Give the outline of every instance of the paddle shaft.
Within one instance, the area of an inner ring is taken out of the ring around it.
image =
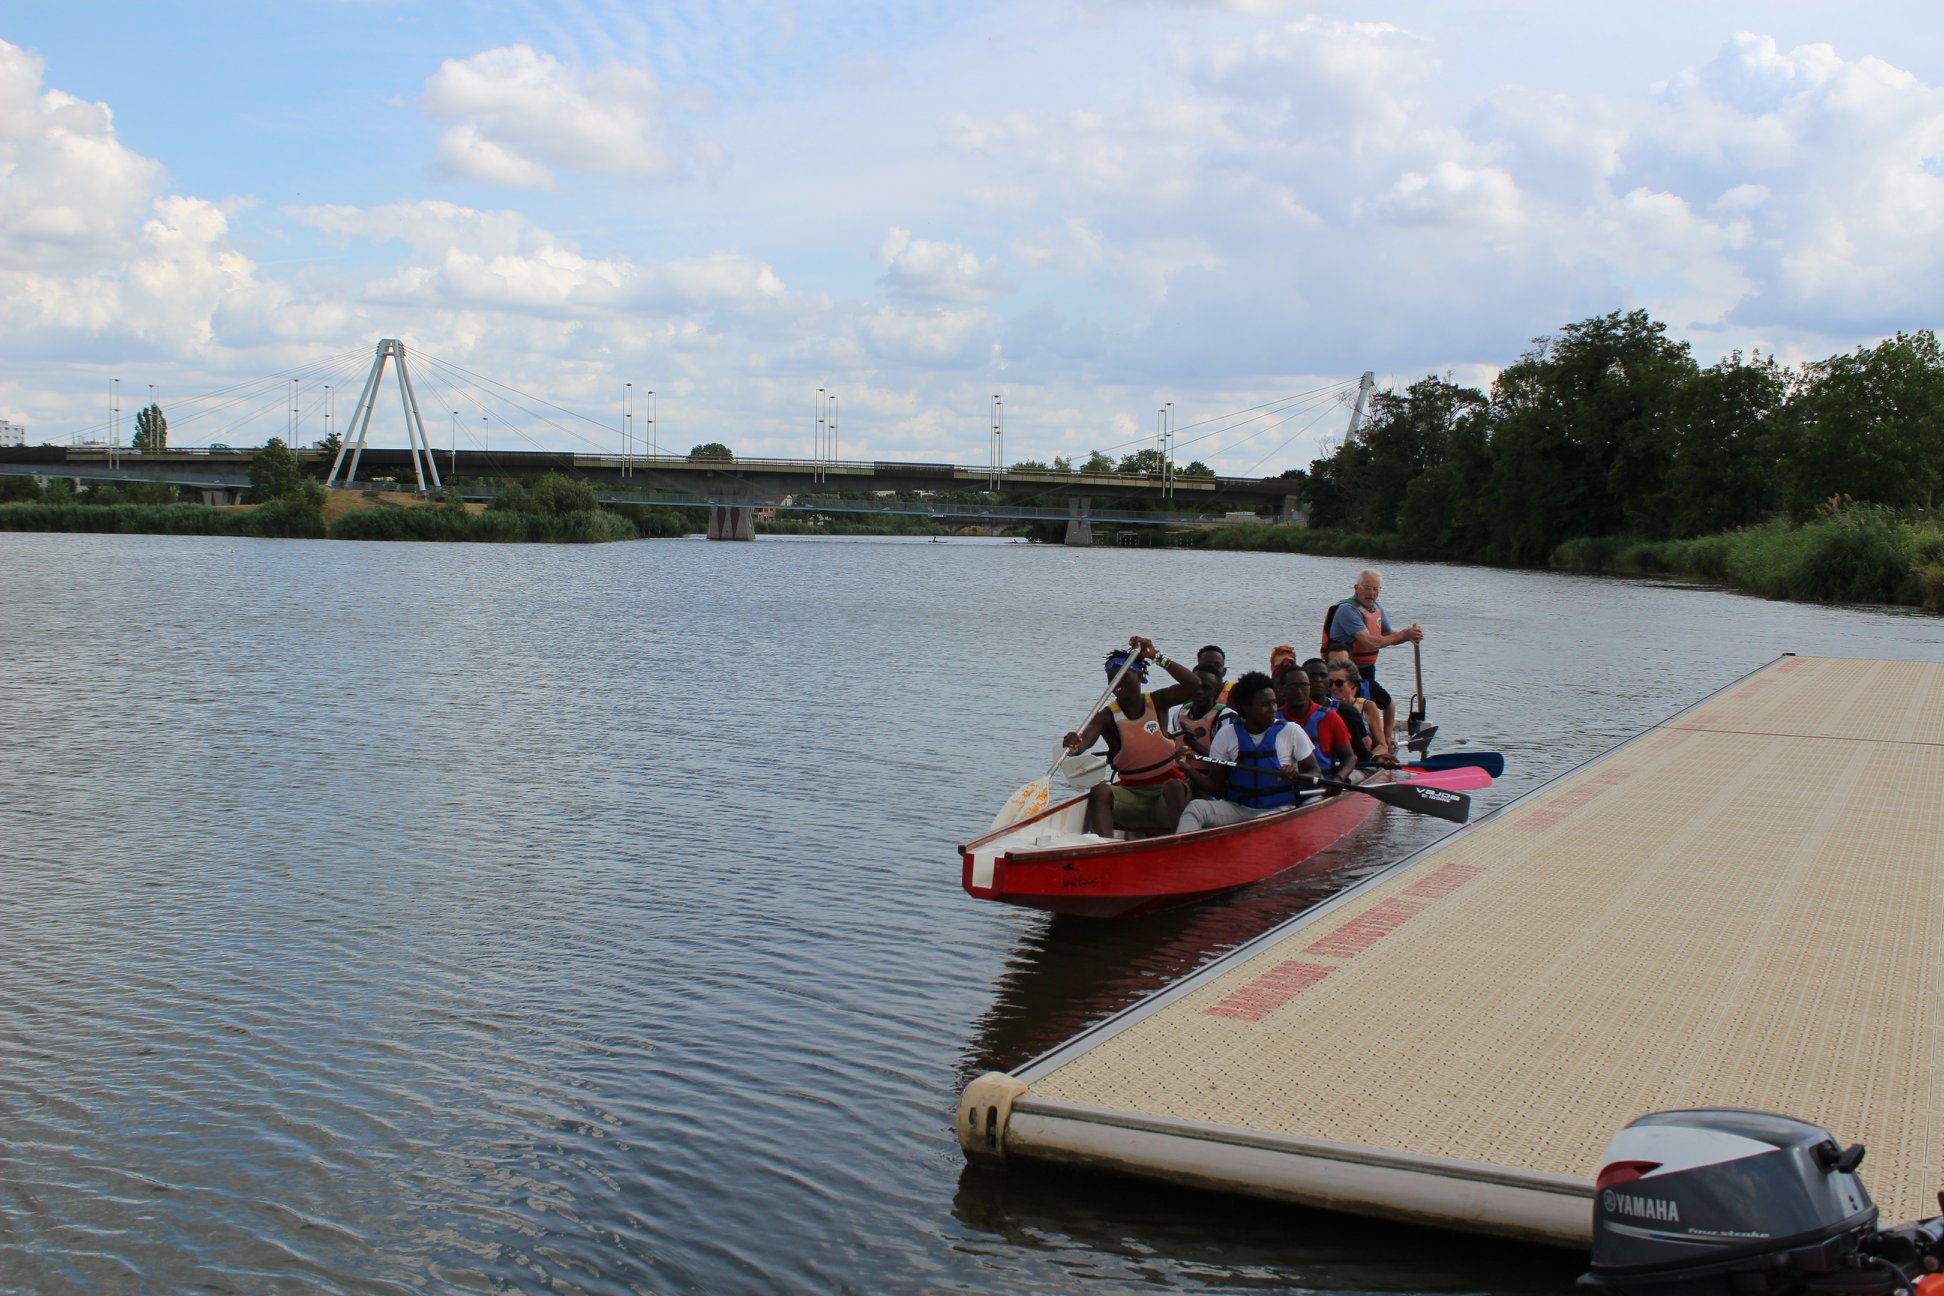
[[[1407,730],[1415,735],[1428,709],[1428,701],[1425,697],[1422,675],[1422,662],[1419,642],[1414,640],[1412,644],[1413,650],[1415,682],[1416,687],[1408,717]]]
[[[1116,673],[1112,675],[1105,689],[1083,716],[1076,730],[1084,727],[1106,703],[1123,676],[1134,664],[1138,654],[1130,648],[1130,654]],[[1049,783],[1064,759],[1077,753],[1067,751],[1063,741],[1058,754],[1041,781]]]
[[[1411,783],[1388,783],[1370,786],[1343,782],[1300,773],[1296,781],[1315,786],[1361,793],[1410,812],[1426,814],[1458,823],[1465,823],[1469,816],[1470,798],[1460,792],[1439,788],[1418,786]],[[1197,761],[1235,769],[1237,763],[1197,756]]]

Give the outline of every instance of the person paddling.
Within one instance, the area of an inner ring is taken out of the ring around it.
[[[1395,729],[1394,700],[1375,677],[1380,649],[1423,640],[1423,629],[1415,623],[1395,632],[1378,600],[1382,587],[1382,575],[1371,568],[1359,572],[1351,597],[1332,605],[1324,614],[1322,652],[1328,654],[1333,647],[1347,648],[1363,679],[1371,684],[1369,696],[1382,710],[1386,735]]]
[[[1198,685],[1195,696],[1169,712],[1169,731],[1178,738],[1180,751],[1188,755],[1208,755],[1209,742],[1215,730],[1234,713],[1219,700],[1226,686],[1219,670],[1199,665],[1194,672]]]
[[[1104,838],[1112,836],[1116,826],[1137,832],[1164,834],[1174,832],[1188,797],[1188,784],[1177,762],[1177,746],[1163,724],[1167,709],[1192,697],[1199,684],[1189,668],[1164,656],[1147,637],[1130,637],[1131,665],[1121,674],[1121,666],[1130,663],[1129,650],[1117,650],[1106,657],[1105,668],[1110,678],[1119,673],[1114,702],[1096,713],[1081,730],[1065,735],[1064,746],[1070,754],[1089,749],[1097,738],[1105,737],[1117,781],[1090,788],[1086,830]],[[1149,694],[1144,688],[1149,660],[1165,668],[1177,683]]]
[[[1223,725],[1212,740],[1208,759],[1227,765],[1192,766],[1191,779],[1214,798],[1192,800],[1179,819],[1182,832],[1242,822],[1297,804],[1296,780],[1317,771],[1312,747],[1302,728],[1280,715],[1278,695],[1267,674],[1248,672],[1235,682],[1229,695],[1239,705],[1235,722]]]

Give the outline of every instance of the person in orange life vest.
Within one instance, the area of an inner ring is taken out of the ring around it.
[[[1341,718],[1328,708],[1315,702],[1312,696],[1311,678],[1300,664],[1292,661],[1285,664],[1276,680],[1276,688],[1284,717],[1303,727],[1316,749],[1316,760],[1323,778],[1339,777],[1354,770],[1355,756],[1347,728]]]
[[[1347,656],[1334,655],[1328,664],[1328,691],[1337,711],[1349,730],[1359,765],[1372,764],[1395,768],[1398,764],[1395,754],[1382,731],[1381,714],[1375,703],[1359,694],[1363,682],[1354,665]]]
[[[1423,631],[1416,623],[1395,632],[1378,600],[1382,586],[1382,575],[1371,568],[1359,572],[1351,597],[1332,606],[1325,616],[1322,651],[1327,653],[1333,645],[1340,645],[1349,651],[1362,676],[1371,686],[1370,697],[1381,706],[1386,734],[1395,728],[1394,703],[1389,693],[1375,680],[1379,650],[1407,642],[1416,643],[1422,641]]]
[[[1212,734],[1234,713],[1218,699],[1225,687],[1220,671],[1199,666],[1193,671],[1198,685],[1195,695],[1188,701],[1172,709],[1168,717],[1168,731],[1177,737],[1179,750],[1185,755],[1207,755]]]
[[[1209,759],[1227,764],[1203,766],[1191,761],[1189,778],[1214,798],[1192,800],[1183,814],[1179,825],[1184,832],[1241,822],[1297,804],[1296,780],[1305,772],[1315,774],[1312,747],[1303,729],[1280,716],[1278,695],[1268,676],[1252,671],[1236,681],[1230,695],[1243,704],[1235,722],[1223,725],[1212,741]]]
[[[1198,650],[1195,670],[1199,671],[1205,669],[1212,670],[1222,682],[1217,700],[1225,705],[1229,703],[1230,683],[1226,676],[1226,652],[1218,646],[1210,644]]]
[[[1150,640],[1138,635],[1129,639],[1134,662],[1114,686],[1115,702],[1095,714],[1080,731],[1067,734],[1063,742],[1069,754],[1086,750],[1104,735],[1117,781],[1090,788],[1086,830],[1107,838],[1117,825],[1135,832],[1173,833],[1188,798],[1188,784],[1178,765],[1175,740],[1165,731],[1166,709],[1190,698],[1198,687],[1194,676],[1184,664],[1165,657]],[[1150,694],[1145,691],[1146,663],[1151,660],[1165,668],[1177,683]],[[1128,658],[1126,650],[1117,650],[1106,657],[1105,670],[1111,678]]]

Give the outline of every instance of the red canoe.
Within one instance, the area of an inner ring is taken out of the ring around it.
[[[1084,835],[1085,794],[961,846],[963,887],[971,896],[1059,913],[1093,917],[1122,917],[1186,902],[1303,867],[1365,820],[1380,804],[1372,797],[1347,792],[1237,824],[1189,833],[1147,838],[1106,840]],[[1367,782],[1389,782],[1389,771],[1377,771]]]

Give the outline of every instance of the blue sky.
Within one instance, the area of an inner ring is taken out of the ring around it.
[[[1917,5],[1394,3],[681,4],[298,3],[26,4],[0,11],[0,405],[37,440],[101,435],[109,378],[121,378],[126,411],[156,383],[177,443],[256,444],[287,429],[288,376],[297,375],[305,438],[321,434],[324,384],[342,420],[377,338],[401,336],[418,356],[432,437],[524,448],[614,449],[623,383],[654,391],[666,448],[719,439],[744,454],[807,455],[818,387],[840,394],[844,455],[985,461],[991,395],[1003,394],[1009,460],[1140,445],[1167,401],[1183,426],[1309,391],[1273,427],[1213,436],[1182,451],[1237,473],[1304,465],[1348,411],[1329,398],[1366,368],[1397,384],[1433,371],[1484,384],[1535,336],[1609,309],[1648,309],[1708,362],[1735,348],[1801,361],[1933,324],[1944,281],[1944,38]],[[373,421],[377,441],[403,444],[394,400]]]

